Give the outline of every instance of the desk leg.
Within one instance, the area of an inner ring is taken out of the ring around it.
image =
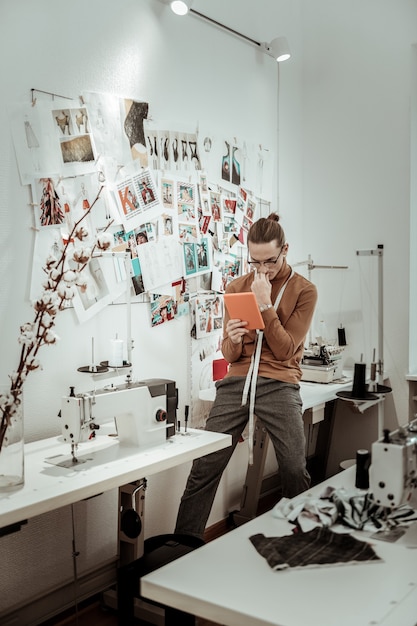
[[[129,566],[118,567],[117,575],[117,608],[118,626],[133,626],[135,623],[134,608],[134,600],[137,594],[138,588],[138,577],[136,569],[133,565]]]
[[[255,425],[253,455],[253,465],[248,465],[245,483],[241,500],[241,506],[240,510],[232,514],[234,523],[238,526],[256,517],[263,479],[266,458],[268,446],[269,438],[265,428],[256,423]]]
[[[165,611],[165,626],[196,626],[195,616],[166,606]]]

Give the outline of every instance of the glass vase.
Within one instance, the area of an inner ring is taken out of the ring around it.
[[[4,432],[0,431],[0,492],[7,491],[23,486],[24,482],[24,429],[23,406],[23,395],[21,391],[13,401]],[[6,420],[3,420],[4,414],[3,410],[5,397],[10,397],[10,387],[0,386],[0,392],[1,406],[0,417],[2,420],[2,427],[6,424]]]

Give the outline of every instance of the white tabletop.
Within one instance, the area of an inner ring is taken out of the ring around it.
[[[344,390],[345,391],[351,389],[352,383],[352,379],[347,376],[345,380],[330,383],[300,382],[300,393],[303,404],[303,409],[304,411],[335,399],[337,392]],[[210,388],[199,391],[199,399],[207,401],[214,401],[216,392],[215,386]]]
[[[251,535],[262,533],[266,536],[279,536],[292,533],[290,523],[275,518],[268,512],[185,556],[157,570],[141,579],[141,592],[144,597],[228,626],[305,626],[309,625],[332,626],[415,626],[417,613],[417,550],[382,541],[370,540],[377,554],[384,560],[363,564],[346,564],[332,567],[302,568],[273,571],[248,540]],[[350,468],[309,491],[318,495],[325,485],[353,487],[355,468]],[[355,533],[357,538],[369,540],[360,533]]]
[[[78,451],[78,458],[87,460],[68,469],[50,463],[45,459],[66,457],[70,456],[70,445],[52,437],[25,445],[25,483],[23,487],[14,491],[0,493],[0,528],[98,494],[105,491],[151,475],[231,445],[231,436],[199,430],[189,429],[187,435],[177,434],[162,444],[151,448],[143,449],[119,444],[118,439],[110,434],[115,428],[109,425],[106,435],[106,425],[101,427],[100,433],[94,441],[80,444]]]

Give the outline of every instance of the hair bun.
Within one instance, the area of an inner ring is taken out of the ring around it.
[[[277,213],[273,212],[267,218],[268,220],[276,222],[279,222],[280,218],[280,217]]]

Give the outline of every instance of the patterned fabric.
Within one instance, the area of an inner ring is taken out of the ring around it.
[[[337,534],[327,528],[316,528],[306,533],[298,532],[290,536],[278,537],[266,537],[262,534],[256,534],[249,538],[260,555],[265,558],[272,569],[279,570],[294,567],[333,565],[341,563],[355,563],[381,560],[368,543],[358,540],[347,534]]]
[[[285,519],[295,524],[303,531],[308,531],[317,526],[331,526],[335,523],[339,523],[356,530],[362,530],[370,532],[376,532],[385,531],[397,526],[407,526],[417,519],[417,513],[413,508],[406,504],[391,510],[375,504],[372,493],[365,493],[358,490],[347,490],[343,488],[336,489],[328,486],[319,498],[303,494],[292,499],[282,498],[272,510],[272,516]]]

